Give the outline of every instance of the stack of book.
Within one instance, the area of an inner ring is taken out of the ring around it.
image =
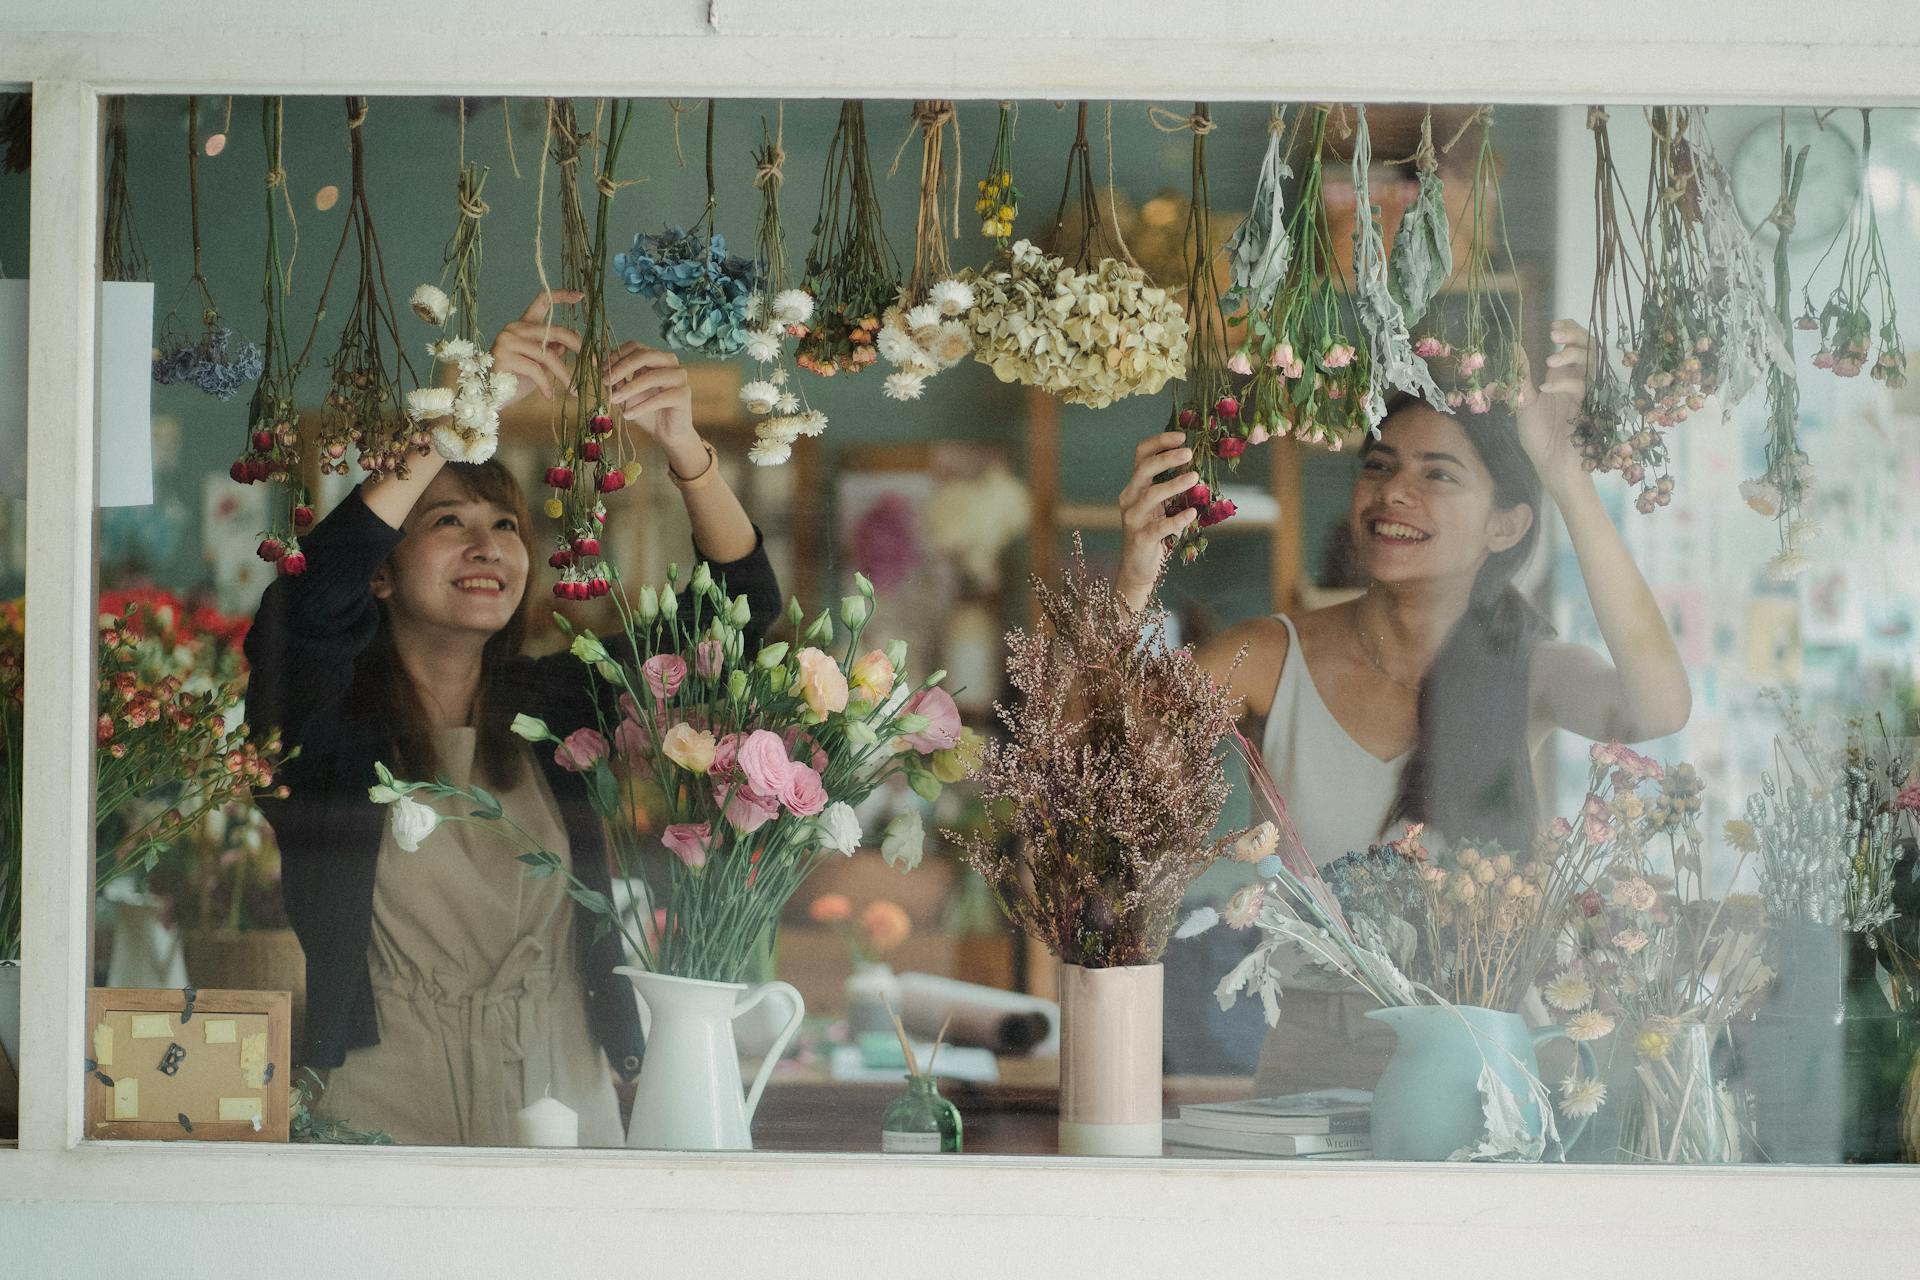
[[[1179,1118],[1164,1121],[1163,1134],[1167,1155],[1190,1157],[1246,1156],[1330,1159],[1365,1158],[1371,1154],[1370,1117],[1372,1094],[1362,1090],[1336,1088],[1298,1094],[1239,1101],[1182,1105]]]

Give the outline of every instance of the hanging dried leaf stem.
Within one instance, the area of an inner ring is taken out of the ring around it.
[[[900,286],[900,267],[885,237],[880,203],[871,168],[862,102],[844,101],[829,149],[821,200],[802,282],[815,301],[811,320],[800,340],[796,359],[799,366],[822,376],[856,372],[879,359],[874,344],[884,311],[896,300]]]

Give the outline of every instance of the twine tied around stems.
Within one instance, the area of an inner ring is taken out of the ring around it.
[[[1148,111],[1149,121],[1162,132],[1171,133],[1190,131],[1203,136],[1213,131],[1216,126],[1209,113],[1203,108],[1198,108],[1190,114],[1183,115],[1155,104],[1149,104]]]
[[[1441,150],[1449,154],[1475,124],[1484,122],[1487,126],[1491,126],[1493,114],[1493,106],[1483,105],[1475,109],[1461,124]]]
[[[272,148],[264,175],[264,185],[269,194],[276,189],[280,191],[289,221],[292,238],[291,249],[284,268],[283,293],[291,293],[294,263],[297,259],[299,244],[299,227],[283,161],[284,121],[284,108],[281,100],[276,100],[274,113],[275,119]]]

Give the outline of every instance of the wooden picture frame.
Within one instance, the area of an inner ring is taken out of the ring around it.
[[[85,1107],[85,1134],[88,1139],[119,1139],[288,1142],[289,1111],[291,996],[286,992],[226,990],[90,988],[88,995]]]

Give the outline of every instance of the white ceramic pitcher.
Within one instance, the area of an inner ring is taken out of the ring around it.
[[[627,1140],[628,1147],[673,1150],[752,1150],[750,1125],[768,1078],[802,1021],[805,1006],[798,990],[781,980],[753,985],[686,979],[623,966],[615,971],[628,977],[635,987],[646,1044]],[[744,1094],[733,1020],[777,992],[791,1001],[794,1009],[767,1051],[750,1087]]]

